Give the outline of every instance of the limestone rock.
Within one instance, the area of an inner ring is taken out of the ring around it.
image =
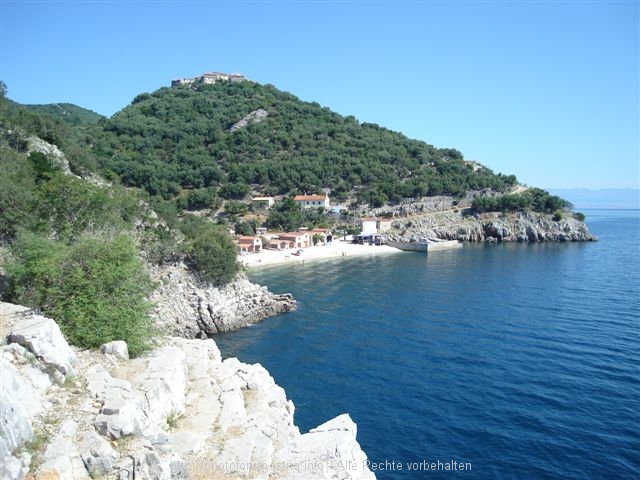
[[[372,479],[376,477],[366,466],[367,457],[360,448],[356,440],[357,427],[348,414],[343,414],[313,429],[308,433],[301,436],[290,450],[280,452],[278,461],[287,466],[285,479],[313,478]]]
[[[109,354],[114,356],[119,359],[128,360],[129,356],[128,347],[126,341],[112,341],[105,344],[101,345],[100,349],[101,353],[105,354]]]
[[[40,360],[65,376],[74,376],[74,366],[77,361],[76,355],[65,340],[57,324],[51,319],[34,313],[25,307],[13,306],[15,308],[5,307],[16,320],[7,338],[8,343],[16,343],[26,348],[34,354]],[[11,304],[2,304],[6,306]]]
[[[185,352],[175,346],[165,346],[155,351],[151,356],[132,361],[145,366],[142,375],[137,377],[134,385],[145,397],[144,411],[149,424],[164,424],[168,416],[172,414],[178,415],[183,411],[184,407],[187,378],[187,370]]]
[[[19,459],[13,456],[12,452],[33,439],[33,431],[31,417],[41,409],[40,394],[35,394],[35,388],[21,375],[19,370],[3,354],[0,358],[0,366],[2,374],[2,381],[0,381],[0,396],[2,400],[0,404],[0,462],[2,473],[1,478],[15,480],[24,478],[25,473]]]
[[[20,373],[18,369],[2,355],[0,359],[0,364],[2,371],[2,382],[0,382],[0,392],[2,399],[0,406],[0,444],[4,450],[11,451],[32,439],[33,435],[32,427],[29,418],[41,408],[40,402],[37,401],[37,397],[33,395],[33,388]]]
[[[181,337],[190,338],[206,338],[216,334],[234,330],[260,321],[268,317],[295,310],[296,306],[295,302],[290,294],[274,295],[265,288],[252,283],[242,274],[229,284],[220,288],[216,288],[199,280],[187,270],[183,263],[152,271],[153,276],[162,281],[152,295],[152,300],[156,306],[156,321],[161,328]]]
[[[133,391],[129,382],[121,379],[106,378],[104,393],[100,399],[102,403],[102,407],[95,420],[95,427],[100,434],[111,439],[117,439],[123,436],[136,434],[140,434],[148,426],[145,408],[145,398],[139,393]]]
[[[581,242],[598,240],[589,231],[587,226],[567,213],[561,221],[554,221],[551,215],[528,212],[471,214],[463,209],[456,211],[450,209],[443,211],[412,212],[409,217],[398,217],[392,223],[393,229],[387,233],[388,240],[402,242],[425,239],[456,240],[466,242],[485,242],[489,243],[504,242]]]
[[[33,136],[27,137],[27,146],[29,153],[34,152],[38,152],[45,155],[67,175],[79,178],[71,172],[68,161],[65,155],[57,146],[47,142],[39,137]]]
[[[78,442],[78,449],[85,467],[91,476],[104,476],[114,467],[118,459],[118,454],[112,447],[108,441],[94,431],[90,430],[82,433]]]
[[[53,478],[73,480],[90,480],[90,476],[80,455],[75,441],[78,433],[78,424],[73,420],[68,419],[62,423],[57,433],[47,447],[44,454],[43,463],[39,468],[37,474],[37,478]]]
[[[237,130],[245,127],[250,124],[254,123],[258,123],[266,118],[269,114],[267,110],[260,108],[253,111],[246,115],[240,120],[230,127],[229,131],[233,132]]]

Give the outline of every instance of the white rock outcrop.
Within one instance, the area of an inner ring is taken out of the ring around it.
[[[244,128],[250,124],[254,123],[258,123],[266,119],[269,114],[267,110],[260,108],[253,111],[246,115],[240,120],[230,127],[231,132]]]
[[[366,456],[356,441],[356,426],[346,413],[302,435],[293,422],[294,406],[267,371],[259,364],[250,365],[233,358],[223,360],[214,341],[171,337],[162,346],[143,356],[129,360],[113,355],[73,349],[58,337],[55,323],[22,307],[0,303],[4,342],[0,347],[2,366],[2,394],[0,450],[1,478],[15,480],[32,475],[37,479],[54,478],[73,480],[94,478],[127,479],[143,479],[370,479],[375,477],[366,466]],[[54,345],[59,351],[55,358],[50,355]],[[63,376],[63,385],[58,382],[57,376]],[[25,346],[10,341],[20,340]]]
[[[111,355],[124,360],[128,360],[129,358],[128,346],[126,342],[121,340],[112,341],[105,344],[101,345],[100,349],[101,353]]]
[[[7,338],[7,343],[15,343],[27,349],[49,368],[60,373],[55,377],[64,381],[64,377],[74,375],[74,366],[77,361],[75,354],[64,338],[57,324],[51,319],[33,313],[25,307],[14,306],[10,313],[14,316],[20,316],[21,320],[13,325],[11,332]]]
[[[295,310],[296,303],[291,294],[273,294],[266,288],[250,282],[242,273],[226,286],[218,288],[199,281],[197,277],[190,273],[183,263],[152,269],[152,277],[159,283],[152,295],[152,301],[156,307],[155,318],[159,328],[174,335],[187,338],[206,338],[216,334],[238,329],[276,315]]]
[[[34,152],[38,152],[45,155],[54,162],[54,164],[61,168],[65,174],[79,178],[71,172],[68,160],[65,155],[57,146],[46,141],[36,136],[31,136],[27,138],[27,146],[29,153]]]

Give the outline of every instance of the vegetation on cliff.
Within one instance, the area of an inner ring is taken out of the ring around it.
[[[493,196],[482,196],[476,195],[473,201],[472,208],[478,213],[499,211],[508,212],[513,212],[531,210],[537,212],[553,214],[566,208],[570,207],[569,202],[538,188],[531,188],[521,193],[509,194]]]
[[[167,220],[149,208],[153,201],[145,192],[99,181],[92,170],[92,153],[81,145],[87,126],[66,125],[46,114],[34,112],[0,97],[0,246],[4,246],[0,267],[4,266],[5,285],[3,299],[35,308],[55,317],[69,339],[77,345],[89,348],[114,339],[126,340],[133,356],[147,348],[150,330],[150,305],[147,299],[153,287],[142,258],[155,263],[183,258],[213,284],[225,284],[238,273],[235,248],[227,232],[206,220],[165,209]],[[30,142],[31,137],[45,138],[65,152],[64,158],[36,150]],[[65,160],[73,169],[65,171]],[[82,178],[73,174],[74,170],[86,176]]]
[[[55,318],[71,343],[88,348],[95,348],[111,340],[126,340],[131,355],[135,356],[148,348],[151,336],[150,307],[148,297],[151,291],[151,283],[131,237],[122,234],[114,238],[83,238],[71,243],[60,242],[32,233],[24,233],[18,237],[12,248],[13,259],[8,268],[10,282],[7,297],[14,303],[40,308]]]

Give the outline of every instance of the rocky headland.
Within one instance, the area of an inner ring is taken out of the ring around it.
[[[149,354],[129,360],[125,342],[112,342],[103,346],[100,352],[81,350],[68,345],[55,322],[21,306],[0,302],[2,329],[0,356],[2,370],[0,420],[0,456],[3,479],[165,479],[302,479],[325,478],[355,479],[376,478],[366,466],[366,456],[356,441],[356,426],[347,414],[341,415],[303,435],[293,423],[294,406],[263,366],[245,364],[234,358],[223,360],[213,340],[168,337]]]
[[[409,202],[393,207],[385,207],[373,212],[379,216],[392,217],[392,229],[387,233],[390,241],[404,242],[428,240],[457,240],[463,242],[485,242],[489,243],[510,242],[581,242],[596,241],[597,237],[591,234],[585,222],[575,217],[571,211],[565,210],[557,220],[553,215],[528,211],[505,213],[501,212],[475,213],[471,208],[472,196],[461,199],[446,196],[426,198],[420,201]]]
[[[391,241],[413,241],[425,239],[457,240],[464,242],[485,242],[489,243],[510,242],[583,242],[598,240],[590,232],[586,224],[578,219],[568,216],[559,220],[553,220],[550,215],[540,214],[530,212],[504,213],[495,212],[489,213],[463,215],[457,212],[449,211],[417,215],[393,221],[394,230],[388,235]]]
[[[267,288],[250,282],[244,274],[239,274],[231,283],[219,288],[200,280],[186,268],[182,262],[170,266],[150,267],[151,276],[157,282],[157,287],[150,298],[155,306],[155,322],[162,330],[176,336],[187,338],[207,338],[213,335],[241,328],[279,314],[296,310],[296,303],[291,294],[272,294]]]

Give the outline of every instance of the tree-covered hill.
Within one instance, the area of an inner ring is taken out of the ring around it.
[[[84,127],[69,124],[44,113],[29,109],[0,95],[0,297],[4,300],[32,307],[54,316],[69,339],[78,346],[95,347],[106,341],[121,339],[128,341],[130,354],[137,354],[149,346],[150,312],[149,294],[154,287],[148,273],[149,265],[183,261],[204,280],[217,285],[228,283],[239,271],[235,247],[227,229],[195,215],[181,215],[174,209],[152,210],[153,199],[144,191],[100,180],[90,147],[92,136]]]
[[[305,102],[270,85],[262,85],[250,81],[234,82],[221,81],[212,85],[194,84],[159,89],[155,92],[138,95],[131,104],[110,119],[101,120],[96,130],[95,155],[102,169],[117,174],[125,185],[141,187],[153,195],[161,195],[167,200],[187,190],[206,189],[211,196],[241,199],[253,188],[267,195],[319,192],[329,188],[333,199],[343,201],[352,197],[375,206],[405,198],[448,194],[459,195],[471,190],[489,189],[503,193],[517,183],[514,176],[499,175],[464,161],[461,152],[450,148],[437,148],[374,124],[360,123],[353,117],[344,117],[314,103]],[[239,128],[233,126],[244,118],[246,125]]]
[[[34,112],[45,113],[52,117],[72,125],[83,125],[87,126],[97,124],[100,119],[104,118],[102,115],[87,109],[68,103],[52,103],[54,104],[29,105],[25,105],[26,108]]]

